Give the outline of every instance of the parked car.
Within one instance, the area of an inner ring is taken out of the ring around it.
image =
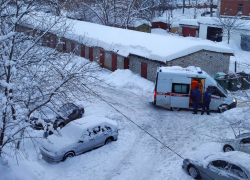
[[[84,108],[82,107],[76,106],[75,104],[71,103],[67,103],[65,104],[59,108],[59,113],[63,115],[63,117],[59,116],[57,116],[54,118],[48,119],[44,119],[45,123],[50,123],[52,124],[54,129],[55,129],[58,127],[62,128],[63,127],[70,122],[76,119],[81,118],[84,113]],[[40,120],[36,117],[31,117],[32,127],[37,130],[39,130],[44,129],[44,125],[42,121],[38,121]]]
[[[204,158],[200,158],[203,156],[193,157],[192,157],[183,161],[183,166],[181,167],[187,171],[189,175],[195,179],[216,180],[250,180],[250,155],[242,152],[236,151],[232,151],[234,152],[230,152],[222,153],[222,152],[209,155]]]
[[[227,141],[223,147],[224,152],[235,151],[233,150],[239,151],[243,151],[241,152],[249,153],[250,155],[250,133],[244,133],[239,135],[234,139],[227,140]]]
[[[43,159],[51,163],[60,161],[64,161],[66,158],[74,156],[98,147],[109,143],[118,139],[118,130],[117,123],[114,121],[103,117],[93,116],[88,116],[71,122],[66,126],[60,130],[60,136],[54,134],[45,139],[43,144],[40,149]]]

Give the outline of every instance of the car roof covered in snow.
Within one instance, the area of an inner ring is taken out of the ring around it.
[[[211,161],[216,160],[224,160],[228,162],[239,166],[245,168],[243,169],[248,170],[248,175],[250,172],[250,154],[245,153],[238,151],[233,151],[229,152],[225,152],[227,153],[221,152],[213,154],[212,154],[208,156],[204,159],[204,163],[203,166],[207,166]]]
[[[71,145],[71,144],[76,142],[81,138],[83,134],[87,132],[87,129],[89,129],[93,128],[97,126],[102,126],[107,125],[111,127],[112,128],[117,127],[117,122],[104,117],[101,117],[92,115],[90,116],[85,117],[72,121],[59,131],[59,135],[55,134],[48,136],[48,138],[43,141],[43,147],[46,147],[47,150],[52,151],[56,151],[62,149],[67,146]]]
[[[114,127],[117,126],[117,122],[104,117],[97,116],[93,115],[89,115],[91,116],[88,116],[75,120],[71,122],[62,129],[61,128],[61,133],[64,134],[68,134],[68,132],[72,132],[79,133],[77,132],[81,133],[78,135],[80,135],[84,132],[82,131],[99,125],[106,124],[108,123],[109,124]]]

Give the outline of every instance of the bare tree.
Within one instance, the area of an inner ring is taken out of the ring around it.
[[[60,37],[70,30],[70,26],[66,20],[58,16],[52,16],[51,14],[47,17],[45,13],[41,13],[41,7],[33,0],[25,2],[16,0],[12,1],[6,0],[1,2],[0,17],[1,15],[0,50],[0,94],[1,100],[0,107],[1,111],[0,116],[0,157],[9,154],[4,150],[8,149],[8,152],[15,152],[25,138],[32,138],[29,134],[30,118],[33,113],[39,112],[45,114],[43,108],[46,107],[58,113],[57,108],[62,102],[69,101],[75,97],[84,97],[87,93],[88,81],[92,84],[95,77],[90,73],[96,71],[96,67],[87,61],[81,61],[73,59],[73,54],[63,54],[56,51],[57,46],[60,45]],[[51,48],[41,47],[42,44],[49,43],[48,37],[51,36],[50,31],[57,36],[57,43],[55,49]]]
[[[160,0],[130,0],[126,1],[116,0],[96,0],[92,1],[82,0],[75,0],[72,4],[75,10],[74,14],[77,14],[77,19],[81,19],[85,20],[86,18],[79,17],[87,13],[94,16],[87,16],[90,17],[88,20],[89,21],[109,26],[116,26],[126,28],[131,25],[136,21],[141,19],[150,21],[156,16],[155,13],[156,9],[159,8]]]
[[[230,17],[219,16],[218,18],[213,18],[221,27],[223,30],[223,36],[227,37],[227,42],[229,45],[229,41],[232,34],[240,34],[239,29],[244,28],[245,24],[246,24],[246,20],[241,19],[240,16],[236,16]]]

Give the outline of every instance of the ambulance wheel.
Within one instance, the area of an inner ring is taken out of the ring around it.
[[[171,110],[174,111],[179,111],[181,109],[177,107],[171,107]]]
[[[228,110],[229,110],[229,106],[227,105],[221,105],[219,108],[219,112],[222,113]]]

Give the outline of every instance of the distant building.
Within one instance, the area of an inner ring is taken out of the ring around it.
[[[138,31],[144,32],[151,33],[151,26],[147,24],[142,24],[136,27],[137,32]]]
[[[152,21],[152,28],[158,28],[162,29],[167,30],[169,26],[168,25],[166,22],[166,19],[164,18],[156,17],[158,18],[154,18]]]
[[[219,15],[233,16],[237,16],[235,15],[250,17],[250,0],[218,0],[218,9]]]
[[[151,33],[151,29],[152,25],[150,22],[143,20],[138,21],[134,22],[132,26],[129,26],[128,29],[139,31],[144,32]]]
[[[190,37],[188,36],[195,37],[199,37],[199,25],[197,21],[197,19],[183,19],[179,21],[179,35],[185,37]]]

